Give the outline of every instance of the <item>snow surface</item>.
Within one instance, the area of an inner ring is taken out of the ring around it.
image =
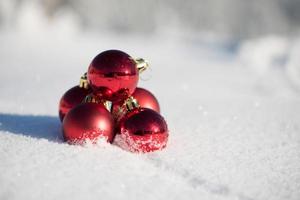
[[[237,42],[205,34],[196,36],[190,35],[179,36],[165,33],[150,36],[122,35],[107,33],[82,33],[66,28],[62,31],[56,26],[46,27],[36,32],[31,28],[14,31],[4,31],[0,32],[0,165],[0,199],[157,199],[239,199],[243,200],[258,199],[300,199],[300,193],[300,69],[299,64],[300,40],[272,36],[246,41]],[[77,84],[80,77],[96,54],[106,49],[121,49],[136,57],[143,57],[150,61],[152,70],[142,75],[139,85],[152,91],[158,98],[162,109],[162,113],[169,125],[170,135],[168,146],[164,151],[148,154],[134,154],[124,151],[114,145],[105,145],[80,147],[63,143],[58,116],[58,102],[62,94],[71,87]]]

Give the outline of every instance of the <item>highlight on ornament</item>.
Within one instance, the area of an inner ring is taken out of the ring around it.
[[[145,89],[137,87],[139,79],[139,74],[143,73],[149,67],[149,63],[145,60],[141,58],[134,59],[125,52],[118,50],[107,50],[97,55],[91,62],[86,72],[81,77],[78,85],[71,88],[61,97],[59,104],[59,117],[62,123],[62,132],[65,141],[71,144],[77,144],[81,145],[91,142],[95,144],[101,140],[118,146],[127,151],[141,153],[145,153],[160,150],[166,147],[168,140],[169,133],[167,123],[160,113],[160,107],[157,99],[151,92]]]

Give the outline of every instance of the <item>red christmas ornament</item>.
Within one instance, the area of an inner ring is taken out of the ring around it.
[[[91,63],[88,69],[87,75],[89,83],[93,90],[95,94],[105,99],[115,102],[124,100],[133,93],[137,85],[139,75],[138,71],[137,64],[134,59],[127,54],[121,51],[117,50],[109,50],[101,53],[96,56]]]
[[[69,111],[70,110],[82,102],[87,95],[92,92],[91,89],[87,89],[79,87],[80,86],[75,86],[67,91],[62,97],[60,100],[59,105],[59,116],[61,121],[63,121],[63,119],[65,116]]]
[[[154,95],[149,91],[145,89],[141,88],[136,88],[136,89],[132,95],[137,101],[140,106],[140,107],[147,108],[154,110],[159,113],[160,113],[160,107],[158,102]]]
[[[136,108],[124,115],[119,123],[118,132],[115,138],[115,143],[122,148],[128,150],[132,152],[140,152],[145,153],[163,149],[166,146],[168,138],[168,130],[167,125],[164,119],[160,114],[153,110],[146,108]]]
[[[92,103],[83,103],[70,110],[69,112],[65,117],[63,121],[63,133],[64,139],[70,143],[83,144],[86,140],[90,140],[94,143],[100,138],[104,138],[107,142],[112,142],[114,135],[114,121],[110,113],[102,104]]]

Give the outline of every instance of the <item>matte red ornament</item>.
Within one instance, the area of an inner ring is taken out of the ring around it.
[[[114,121],[110,113],[102,104],[92,103],[83,103],[70,110],[69,112],[65,117],[63,121],[63,133],[64,139],[70,143],[80,144],[84,144],[85,141],[89,140],[95,143],[101,138],[109,142],[112,142],[114,135]]]
[[[136,61],[127,54],[121,51],[117,50],[109,50],[101,53],[96,56],[91,63],[88,69],[87,75],[89,83],[93,90],[95,94],[107,100],[115,102],[118,101],[122,101],[129,97],[134,91],[137,85],[139,76]]]
[[[160,113],[160,107],[158,102],[155,96],[149,91],[145,89],[141,88],[136,88],[136,89],[132,95],[137,101],[140,106],[140,107],[147,108],[154,110],[159,113]]]
[[[61,121],[63,121],[63,119],[68,112],[74,107],[81,103],[88,94],[92,92],[92,90],[79,87],[80,86],[75,86],[67,91],[61,98],[59,104],[59,116]]]
[[[153,110],[146,108],[137,108],[131,111],[130,111],[121,119],[119,123],[118,132],[115,138],[115,143],[122,148],[129,151],[134,152],[139,152],[143,153],[150,152],[163,149],[166,145],[168,140],[168,128],[165,120],[160,114]]]

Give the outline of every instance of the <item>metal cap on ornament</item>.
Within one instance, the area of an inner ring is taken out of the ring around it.
[[[139,72],[139,74],[145,71],[149,66],[149,62],[142,58],[137,58],[133,61],[135,61],[137,68]]]
[[[81,88],[83,88],[88,89],[89,87],[88,81],[87,78],[87,72],[86,72],[81,76],[79,84],[80,89]]]
[[[135,109],[140,107],[139,103],[138,102],[134,97],[130,96],[130,97],[126,99],[124,103],[119,107],[118,106],[118,110],[113,114],[115,119],[118,121],[119,121],[121,117],[123,117],[126,113],[131,111]]]

